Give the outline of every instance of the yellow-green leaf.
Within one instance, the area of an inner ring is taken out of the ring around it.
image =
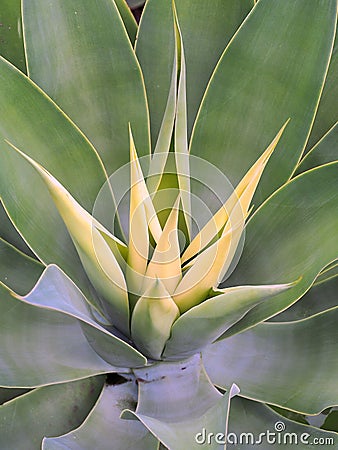
[[[151,279],[160,278],[168,292],[172,294],[177,286],[182,277],[181,270],[180,253],[180,249],[177,230],[180,198],[178,198],[170,213],[160,238],[154,251],[152,258],[147,267],[146,276]],[[145,281],[148,282],[147,278]]]
[[[269,159],[277,145],[288,122],[288,120],[279,131],[273,140],[264,152],[249,170],[240,182],[231,196],[202,229],[191,242],[182,256],[182,265],[207,246],[210,242],[225,225],[231,213],[237,202],[239,202],[244,214],[248,212],[249,207],[254,194],[265,167]]]
[[[12,144],[8,142],[9,145],[31,164],[41,177],[45,184],[70,234],[78,253],[84,268],[90,280],[97,291],[103,298],[107,302],[106,307],[113,323],[122,331],[128,334],[129,326],[129,316],[128,301],[126,285],[123,273],[117,261],[118,251],[118,246],[125,247],[122,242],[116,239],[115,256],[111,248],[106,242],[97,228],[97,223],[87,211],[81,207],[65,188],[45,169],[31,158],[22,152]]]
[[[148,356],[155,359],[160,359],[163,350],[166,342],[169,338],[172,325],[179,315],[179,310],[175,303],[165,288],[161,280],[155,279],[152,285],[144,295],[137,302],[132,315],[131,326],[131,332],[133,340],[138,348],[143,353]]]

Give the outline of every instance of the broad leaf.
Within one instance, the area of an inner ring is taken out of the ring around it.
[[[226,433],[230,399],[239,392],[236,385],[231,386],[223,396],[213,387],[205,373],[199,354],[191,359],[177,363],[162,363],[146,369],[135,371],[139,387],[139,400],[135,413],[127,410],[123,413],[123,418],[130,418],[134,415],[169,448],[175,450],[186,448],[192,449],[200,449],[200,445],[195,438],[204,426],[211,432],[217,433],[220,429]],[[209,447],[213,450],[220,450],[225,448],[217,444]]]
[[[0,407],[0,447],[4,449],[16,449],[35,450],[41,447],[43,436],[53,436],[63,434],[80,425],[86,417],[95,403],[104,382],[104,377],[99,376],[69,383],[41,387],[15,399]]]
[[[191,154],[207,158],[225,172],[235,186],[266,146],[282,123],[291,118],[290,122],[274,154],[270,160],[260,183],[259,190],[254,199],[254,205],[258,204],[289,178],[300,157],[306,142],[324,81],[333,43],[336,21],[336,0],[328,1],[324,4],[319,0],[310,1],[302,0],[295,2],[291,0],[259,0],[226,49],[212,77],[200,109],[192,136]]]
[[[197,254],[200,250],[204,249],[223,228],[229,219],[231,213],[239,204],[245,216],[248,213],[251,202],[265,168],[282,135],[287,123],[280,130],[267,148],[248,171],[236,187],[231,196],[195,237],[189,245],[182,256],[183,263]]]
[[[224,48],[254,4],[253,0],[243,0],[239,2],[235,0],[215,0],[211,2],[199,2],[197,9],[195,0],[175,0],[178,13],[178,19],[181,26],[187,66],[187,93],[188,133],[190,134],[200,102],[211,74]],[[149,0],[146,5],[141,20],[136,48],[137,55],[144,74],[149,103],[153,144],[156,142],[167,100],[171,79],[174,56],[174,27],[171,2],[166,0]],[[152,64],[155,59],[156,65]]]
[[[255,307],[239,323],[242,330],[250,327],[284,310],[301,297],[310,287],[320,271],[332,261],[337,258],[338,250],[338,236],[336,232],[338,225],[338,194],[336,189],[338,178],[338,163],[331,163],[300,175],[285,185],[266,201],[247,224],[246,231],[246,240],[241,258],[237,267],[226,283],[230,286],[245,284],[268,284],[286,282],[302,277],[297,284],[287,291],[276,296],[269,301]],[[226,332],[226,336],[236,333],[236,324]]]
[[[19,250],[30,256],[34,256],[30,249],[25,242],[22,237],[16,229],[10,219],[0,199],[0,238],[6,241],[11,244]]]
[[[53,200],[65,224],[75,246],[85,271],[96,290],[102,297],[105,302],[103,306],[106,310],[114,325],[118,327],[122,332],[129,334],[129,314],[127,289],[124,275],[118,261],[121,257],[120,251],[126,251],[125,245],[111,234],[111,245],[110,247],[98,229],[104,227],[100,224],[83,208],[76,201],[69,193],[48,171],[11,144],[14,151],[16,151],[34,167],[41,177]],[[110,232],[106,231],[107,239]]]
[[[271,286],[244,286],[226,289],[222,291],[216,291],[217,295],[192,308],[183,314],[174,324],[171,331],[171,336],[165,347],[164,357],[169,359],[180,357],[182,358],[190,356],[215,340],[230,327],[246,314],[251,308],[290,287],[289,285],[273,285]]]
[[[0,405],[2,405],[4,403],[28,392],[29,391],[28,389],[12,388],[0,388]]]
[[[91,0],[75,0],[65,2],[61,0],[46,1],[42,0],[23,0],[23,18],[28,67],[30,76],[72,119],[80,128],[94,145],[100,154],[109,175],[122,165],[128,161],[128,122],[131,123],[137,145],[145,155],[149,150],[148,115],[144,88],[140,69],[131,44],[114,1],[110,0],[102,0],[98,3]]]
[[[137,302],[132,314],[131,327],[131,332],[132,338],[136,346],[147,356],[153,359],[160,360],[165,344],[170,336],[173,323],[179,316],[179,309],[171,297],[160,279],[154,279],[152,283],[145,293]]]
[[[79,320],[75,318],[56,311],[49,310],[30,305],[14,297],[12,292],[0,285],[0,338],[1,342],[0,357],[0,385],[7,387],[32,387],[84,378],[97,374],[113,371],[123,371],[112,366],[98,356],[83,333]]]
[[[21,0],[1,0],[0,19],[0,24],[1,22],[0,31],[1,55],[7,59],[18,68],[24,72],[26,71],[26,67],[24,49],[21,19]]]
[[[272,450],[280,445],[283,448],[294,448],[306,450],[313,445],[320,442],[322,446],[329,448],[335,443],[338,437],[337,434],[326,432],[310,426],[301,424],[285,418],[266,406],[240,397],[236,397],[231,401],[228,437],[228,448],[235,448],[239,450],[250,450],[256,446],[265,450]]]
[[[11,245],[7,242],[0,238],[0,282],[22,295],[26,294],[34,285],[42,273],[44,266],[37,261],[29,257]]]
[[[337,408],[335,409],[334,409],[328,414],[326,419],[323,425],[322,426],[323,429],[328,430],[332,430],[338,433],[338,412]]]
[[[332,308],[338,305],[338,299],[337,295],[338,289],[338,277],[336,273],[333,277],[328,279],[323,282],[316,282],[321,277],[317,277],[316,281],[312,287],[295,303],[291,307],[271,318],[271,321],[278,322],[285,322],[303,319]],[[336,266],[335,270],[337,270]]]
[[[338,387],[336,382],[338,367],[338,362],[336,355],[338,307],[304,320],[284,323],[266,323],[258,325],[253,329],[216,343],[210,345],[203,353],[203,359],[207,372],[215,384],[224,388],[229,388],[234,380],[239,387],[242,396],[276,405],[299,412],[307,414],[316,414],[325,408],[338,404]]]
[[[114,0],[114,1],[122,19],[125,27],[130,39],[132,44],[134,45],[138,28],[136,21],[130,9],[125,0]]]
[[[323,137],[306,155],[300,162],[296,170],[296,174],[298,174],[329,162],[336,161],[338,158],[337,148],[338,146],[338,124],[335,124]]]
[[[22,160],[3,140],[7,139],[53,174],[84,208],[90,211],[101,186],[106,178],[102,165],[95,151],[85,138],[54,104],[28,79],[4,60],[0,59],[0,76],[1,80],[0,103],[6,111],[2,116],[0,126],[0,151],[1,155],[0,178],[0,192],[1,198],[12,220],[28,244],[45,264],[54,262],[64,269],[89,296],[89,285],[67,231],[40,178],[26,161]],[[74,177],[74,166],[77,170]]]
[[[115,336],[93,319],[93,313],[83,295],[69,278],[56,266],[48,266],[37,284],[29,294],[22,298],[27,303],[63,313],[70,317],[79,321],[84,335],[88,337],[88,340],[91,346],[104,360],[115,366],[124,367],[129,367],[142,366],[145,362],[145,358],[128,344],[119,338]]]
[[[129,408],[134,409],[137,399],[137,391],[135,383],[131,382],[127,382],[122,384],[109,386],[105,386],[95,406],[81,426],[75,430],[63,436],[44,439],[42,449],[45,450],[62,450],[66,449],[79,450],[91,450],[98,448],[101,450],[111,450],[113,445],[114,450],[125,450],[128,448],[134,448],[138,450],[157,450],[158,446],[158,441],[142,424],[134,420],[124,420],[119,417],[124,408]]]
[[[337,106],[336,99],[338,95],[338,89],[336,81],[338,66],[338,46],[337,35],[336,38],[335,43],[326,80],[313,126],[307,146],[307,150],[311,149],[325,134],[327,130],[333,126],[337,120]]]

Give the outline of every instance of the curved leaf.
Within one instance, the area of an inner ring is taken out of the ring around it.
[[[186,448],[193,450],[200,448],[200,444],[196,441],[196,436],[204,426],[213,433],[219,430],[226,432],[230,399],[238,393],[238,388],[234,384],[223,397],[211,384],[205,373],[199,354],[191,359],[178,363],[161,363],[143,370],[135,370],[139,387],[139,400],[135,413],[126,409],[122,417],[129,418],[135,416],[156,436],[169,448],[175,450]],[[217,445],[208,447],[213,450],[220,450],[225,447]]]
[[[248,284],[270,284],[284,281],[295,280],[301,277],[300,281],[287,291],[276,296],[269,301],[255,307],[239,322],[241,330],[248,328],[284,310],[301,297],[310,287],[322,268],[338,257],[338,236],[336,232],[338,225],[338,194],[336,189],[338,178],[338,163],[331,163],[304,173],[287,183],[268,199],[250,220],[246,228],[246,240],[241,258],[236,269],[227,281],[227,285]],[[225,336],[237,333],[235,325],[226,332]]]
[[[338,305],[338,299],[337,295],[338,289],[338,277],[336,276],[321,283],[314,282],[316,283],[295,303],[291,307],[271,318],[271,321],[278,322],[285,322],[303,319],[332,308]]]
[[[337,120],[337,108],[336,99],[338,95],[338,89],[336,81],[338,66],[338,45],[337,34],[333,50],[329,68],[327,75],[325,84],[320,101],[318,109],[306,149],[311,149],[318,141],[322,139],[328,129],[332,127]]]
[[[251,202],[267,163],[278,143],[287,124],[286,122],[279,131],[267,148],[248,171],[237,186],[233,193],[210,220],[194,238],[187,248],[182,256],[183,263],[194,256],[208,244],[223,228],[227,222],[232,211],[239,204],[245,216],[248,213]]]
[[[98,356],[89,343],[82,331],[79,321],[75,318],[56,311],[49,310],[30,305],[14,297],[8,289],[0,284],[0,338],[1,342],[0,355],[0,385],[7,387],[33,387],[53,383],[63,382],[87,377],[101,373],[123,371],[112,366]]]
[[[0,19],[0,33],[1,55],[7,59],[22,71],[26,73],[26,68],[21,19],[21,0],[1,0]]]
[[[36,450],[40,448],[43,436],[52,436],[66,433],[81,424],[95,403],[104,382],[104,376],[95,377],[69,383],[42,387],[34,390],[11,401],[0,407],[0,447],[4,449],[15,449],[24,448],[28,450]]]
[[[323,429],[328,430],[332,430],[338,433],[338,410],[336,409],[335,409],[329,413],[323,425],[322,426]]]
[[[248,312],[251,308],[290,287],[289,285],[274,285],[270,286],[243,286],[216,291],[216,296],[192,308],[182,315],[178,319],[174,324],[171,331],[171,336],[165,347],[164,358],[170,359],[180,357],[182,358],[190,356],[215,340],[230,327]]]
[[[114,1],[122,19],[125,27],[130,39],[131,43],[134,45],[138,28],[136,21],[129,7],[128,8],[129,3],[124,0],[114,0]]]
[[[172,295],[175,289],[182,278],[181,270],[180,251],[178,232],[178,224],[180,197],[178,197],[169,215],[164,227],[161,235],[159,238],[151,259],[148,264],[145,276],[148,277],[143,281],[148,285],[152,285],[157,278],[161,280],[168,294]]]
[[[96,2],[89,0],[74,0],[67,2],[56,0],[49,2],[42,0],[23,0],[23,19],[28,68],[30,76],[72,119],[81,129],[94,145],[101,156],[109,175],[128,161],[128,123],[131,123],[137,146],[146,155],[149,151],[148,116],[145,93],[140,69],[114,0],[103,0]]]
[[[258,204],[289,178],[301,155],[310,130],[325,77],[332,50],[336,21],[336,0],[323,3],[319,0],[310,1],[302,0],[295,2],[291,0],[259,0],[224,52],[214,72],[199,111],[192,137],[191,153],[201,157],[206,156],[206,149],[214,149],[208,152],[208,159],[226,172],[232,184],[236,185],[247,170],[257,158],[257,152],[266,147],[280,125],[290,118],[290,122],[278,146],[277,150],[271,158],[260,183],[260,187],[253,204]]]
[[[30,249],[25,242],[22,237],[16,229],[13,224],[9,218],[3,205],[0,199],[0,238],[6,241],[15,247],[19,250],[30,256],[34,256]]]
[[[338,124],[335,124],[323,137],[306,155],[301,161],[297,168],[296,175],[305,171],[324,164],[338,160],[338,155],[337,151],[338,145]]]
[[[120,249],[126,252],[126,246],[111,234],[112,245],[110,247],[105,239],[98,230],[100,228],[105,229],[86,210],[82,208],[63,186],[47,171],[33,160],[9,143],[19,154],[31,164],[41,177],[70,234],[87,275],[98,293],[105,301],[103,308],[107,310],[108,314],[112,321],[120,330],[128,335],[129,331],[129,314],[127,288],[123,272],[118,262],[118,257],[121,261]]]
[[[69,278],[56,266],[49,266],[44,272],[38,283],[30,293],[21,299],[30,304],[51,310],[63,313],[70,317],[79,321],[84,335],[87,336],[90,344],[99,355],[106,361],[114,366],[125,367],[135,367],[144,365],[146,361],[143,356],[128,344],[116,336],[112,334],[94,320],[92,312],[82,294]]]
[[[166,341],[170,338],[172,324],[179,316],[179,312],[178,308],[166,289],[161,280],[156,278],[142,297],[138,299],[132,314],[131,327],[131,332],[132,338],[136,345],[143,353],[151,358],[160,360]]]
[[[85,138],[51,101],[29,80],[12,66],[4,60],[0,58],[0,77],[1,81],[0,102],[6,113],[2,115],[0,125],[0,149],[1,155],[0,178],[0,196],[11,219],[28,244],[44,263],[54,262],[67,271],[88,296],[89,294],[89,285],[67,231],[41,180],[27,162],[21,160],[3,140],[7,139],[53,174],[84,208],[90,211],[101,186],[106,178],[102,165],[95,151]],[[76,167],[76,176],[73,175]]]
[[[0,405],[9,401],[15,398],[28,392],[29,391],[28,389],[12,388],[0,388]]]
[[[253,329],[216,343],[210,345],[202,354],[207,372],[215,384],[224,388],[230,387],[233,381],[240,387],[242,396],[276,405],[302,413],[309,414],[317,414],[326,407],[338,404],[338,387],[336,382],[338,371],[338,361],[336,356],[338,308],[333,309],[304,320],[285,323],[266,323],[258,325]]]
[[[29,257],[2,239],[0,237],[0,282],[22,295],[26,294],[34,285],[42,273],[44,266],[37,261]]]
[[[111,450],[113,445],[115,450],[125,450],[128,448],[134,448],[138,450],[157,450],[158,446],[158,442],[140,422],[133,420],[121,420],[120,415],[124,408],[134,408],[137,401],[137,390],[134,382],[129,382],[118,385],[105,387],[95,406],[81,426],[75,430],[63,436],[55,438],[44,438],[42,450],[62,450],[66,449],[79,450],[92,450],[99,447],[100,450]]]
[[[335,433],[329,433],[310,426],[301,424],[285,418],[266,406],[240,397],[235,397],[231,403],[229,423],[228,442],[228,446],[241,450],[250,450],[256,446],[265,450],[272,450],[278,446],[291,449],[294,448],[306,450],[313,445],[327,446],[327,448],[332,448],[338,437]]]
[[[238,27],[253,6],[253,0],[243,0],[239,2],[235,0],[215,0],[211,2],[199,2],[197,9],[195,0],[176,0],[175,4],[177,8],[179,21],[182,32],[187,68],[187,100],[188,134],[190,134],[201,99],[211,74],[223,50]],[[171,2],[166,0],[149,0],[146,4],[141,20],[136,47],[136,52],[144,74],[149,103],[152,141],[156,142],[167,100],[171,79],[175,45],[174,40],[174,28]],[[152,64],[155,59],[156,65]]]

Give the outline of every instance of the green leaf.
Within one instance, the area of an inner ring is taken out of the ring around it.
[[[1,405],[6,402],[15,398],[28,392],[30,390],[26,389],[6,388],[0,388],[0,405]]]
[[[229,286],[245,284],[269,284],[285,282],[302,277],[299,282],[287,291],[276,296],[269,301],[255,307],[238,324],[241,330],[248,328],[284,310],[305,294],[321,270],[337,257],[338,251],[338,236],[336,232],[338,225],[338,194],[336,189],[338,177],[338,163],[330,163],[302,174],[286,184],[268,199],[254,215],[246,227],[246,240],[241,258],[237,267],[227,282]],[[226,332],[225,336],[236,334],[236,324]]]
[[[138,28],[136,21],[130,9],[127,4],[125,0],[114,0],[114,1],[122,19],[125,27],[130,39],[131,43],[134,45]]]
[[[134,409],[137,399],[137,389],[135,383],[131,382],[127,382],[119,385],[106,386],[93,409],[80,427],[66,435],[55,438],[44,438],[42,450],[62,450],[66,449],[79,450],[92,450],[99,447],[100,450],[111,450],[113,445],[114,450],[124,450],[133,448],[139,450],[157,450],[158,446],[158,441],[142,424],[134,420],[121,420],[120,415],[124,408],[129,408]]]
[[[338,274],[338,259],[336,259],[322,270],[316,279],[315,284],[315,286],[324,283],[332,278],[336,277]]]
[[[21,19],[21,0],[1,0],[0,19],[0,33],[1,55],[7,59],[22,71],[26,73],[26,68]]]
[[[335,124],[323,137],[306,155],[300,162],[296,170],[296,174],[298,174],[329,162],[336,161],[338,158],[337,150],[338,144],[338,124]]]
[[[65,270],[89,296],[89,287],[78,257],[67,231],[55,207],[38,174],[3,141],[7,139],[39,163],[57,178],[85,209],[91,210],[101,186],[106,179],[102,164],[93,148],[78,130],[37,86],[4,60],[0,58],[0,77],[1,81],[0,102],[6,113],[1,116],[0,131],[0,152],[1,156],[0,177],[0,196],[13,222],[28,244],[43,263],[56,263]],[[73,175],[76,167],[76,176]]]
[[[71,280],[56,266],[48,266],[37,284],[31,292],[26,296],[21,299],[27,303],[63,313],[70,317],[79,321],[84,335],[88,337],[89,342],[92,348],[106,361],[112,365],[122,367],[135,367],[144,365],[146,361],[144,357],[128,344],[116,336],[109,332],[107,327],[105,328],[96,322],[93,318],[93,312],[90,308],[85,298]]]
[[[232,184],[235,186],[275,134],[282,123],[291,118],[290,122],[274,154],[269,161],[253,203],[257,205],[289,178],[296,165],[305,145],[319,99],[332,49],[336,20],[336,1],[302,0],[295,2],[291,0],[260,0],[253,9],[226,49],[214,72],[202,103],[192,136],[191,153],[203,157],[207,156],[210,161],[226,172]],[[208,148],[214,149],[207,153]]]
[[[315,283],[300,299],[289,308],[272,318],[271,321],[278,322],[284,322],[298,320],[308,317],[332,308],[333,307],[338,306],[338,300],[337,296],[338,288],[338,277],[334,275],[334,277],[317,284],[317,280]],[[316,280],[320,279],[318,276]]]
[[[199,305],[192,308],[182,315],[174,324],[171,331],[171,336],[165,347],[164,358],[187,357],[201,350],[202,348],[211,343],[247,313],[251,308],[290,287],[289,285],[273,285],[271,286],[243,286],[230,288],[220,291],[216,291],[216,296],[205,301]]]
[[[0,336],[1,344],[0,361],[1,385],[5,387],[33,387],[53,383],[63,382],[88,377],[96,374],[109,372],[118,370],[123,373],[123,369],[117,369],[106,362],[95,352],[82,331],[80,321],[75,318],[62,313],[30,305],[21,300],[14,297],[12,292],[0,284]]]
[[[199,449],[200,445],[196,440],[197,434],[205,427],[211,432],[226,431],[230,399],[239,392],[236,385],[231,386],[226,394],[222,395],[213,387],[205,373],[199,354],[188,360],[177,363],[161,363],[147,368],[134,371],[138,381],[139,389],[139,400],[135,413],[129,410],[125,410],[122,417],[127,418],[137,417],[164,445],[173,450],[185,448],[190,450]],[[213,445],[208,448],[214,450],[222,450],[223,446]]]
[[[338,362],[336,355],[338,308],[333,309],[304,320],[284,323],[263,323],[250,330],[219,342],[210,345],[202,354],[207,372],[215,384],[224,388],[231,386],[232,382],[236,382],[241,390],[241,396],[265,402],[306,414],[317,414],[326,407],[338,404],[338,388],[337,384]]]
[[[215,0],[211,2],[199,2],[197,9],[195,0],[176,0],[175,4],[177,8],[179,21],[182,32],[187,66],[187,99],[188,121],[188,134],[190,134],[200,102],[211,74],[222,52],[232,36],[253,5],[253,0],[243,0],[239,2],[235,0]],[[136,51],[144,74],[149,103],[152,140],[154,144],[158,135],[166,105],[171,79],[175,45],[174,38],[174,28],[171,2],[166,0],[149,0],[146,5],[141,19],[136,47]],[[152,61],[156,61],[155,66]]]
[[[26,255],[7,242],[0,238],[0,281],[10,288],[22,295],[26,294],[34,285],[42,273],[44,266],[35,260]]]
[[[30,76],[61,108],[81,129],[96,148],[101,156],[109,175],[128,161],[128,122],[131,123],[137,147],[143,155],[149,153],[149,136],[148,113],[142,75],[131,44],[114,1],[104,0],[97,2],[90,0],[74,0],[67,2],[56,0],[49,2],[42,0],[23,0],[23,18],[28,68]]]
[[[276,413],[266,406],[240,397],[235,397],[231,403],[229,423],[228,442],[229,448],[235,448],[239,450],[250,450],[256,446],[265,450],[272,450],[277,447],[289,449],[294,448],[306,450],[313,444],[321,442],[323,447],[332,448],[338,436],[334,433],[329,433],[310,426],[301,424],[288,419]]]
[[[331,430],[336,432],[337,434],[338,432],[338,410],[332,410],[328,415],[323,425],[322,426],[323,429],[327,430]]]
[[[17,398],[0,407],[0,447],[4,449],[16,449],[35,450],[40,448],[43,437],[63,434],[80,425],[89,413],[97,398],[104,382],[104,377],[100,376],[69,383],[41,387]]]
[[[152,284],[142,297],[138,299],[132,314],[131,327],[131,333],[133,341],[137,347],[146,355],[153,359],[160,360],[165,344],[170,336],[173,323],[179,316],[179,310],[175,303],[168,292],[160,279],[154,279]]]
[[[30,249],[25,242],[22,237],[16,229],[10,219],[0,199],[0,238],[6,241],[11,244],[19,250],[25,253],[30,256],[34,256]]]
[[[31,164],[41,177],[53,200],[65,224],[75,246],[84,268],[95,289],[105,302],[103,306],[115,326],[128,335],[129,331],[129,310],[127,288],[123,272],[117,259],[124,261],[119,250],[126,251],[126,246],[112,235],[110,247],[98,229],[105,228],[93,218],[86,210],[82,208],[62,185],[49,173],[41,166],[10,143],[8,144]],[[107,237],[110,232],[106,231]]]
[[[190,241],[191,229],[191,208],[190,185],[190,174],[188,144],[187,115],[186,68],[186,64],[184,47],[181,30],[178,19],[175,4],[173,1],[174,9],[175,43],[175,50],[178,54],[177,59],[179,63],[179,76],[177,90],[177,101],[175,122],[174,141],[175,156],[177,177],[183,213],[186,225],[188,237]]]
[[[338,89],[336,81],[338,66],[338,46],[337,35],[335,41],[335,42],[325,84],[320,101],[314,123],[307,146],[307,151],[317,143],[325,135],[326,131],[334,125],[337,120],[337,106],[336,99],[338,95]]]

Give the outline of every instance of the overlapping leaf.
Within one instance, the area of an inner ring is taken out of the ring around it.
[[[336,0],[329,1],[324,4],[319,0],[309,2],[305,0],[298,1],[260,0],[256,5],[229,44],[216,68],[204,97],[192,136],[191,153],[198,156],[207,156],[209,160],[226,172],[231,182],[236,184],[257,157],[257,152],[266,147],[276,129],[290,116],[291,121],[269,163],[260,183],[259,191],[255,197],[253,204],[257,205],[288,179],[295,167],[306,143],[324,81],[332,49],[336,23]]]
[[[211,343],[247,313],[251,308],[290,287],[289,285],[273,285],[271,286],[244,286],[226,289],[216,292],[217,295],[190,309],[181,316],[173,325],[170,338],[167,343],[165,348],[164,357],[169,359],[174,358],[182,358],[187,357],[201,350],[202,348]]]
[[[7,286],[22,295],[26,294],[34,285],[42,273],[44,266],[37,261],[27,256],[5,241],[0,238],[0,281]]]
[[[338,308],[334,308],[330,310],[304,320],[284,323],[266,323],[258,325],[253,329],[211,345],[203,352],[203,360],[207,371],[213,382],[219,386],[230,387],[233,379],[241,389],[241,396],[273,404],[307,414],[316,414],[328,406],[336,405],[338,401],[338,392],[336,378],[338,363],[336,353]]]
[[[95,403],[104,382],[104,377],[99,376],[68,383],[41,387],[7,403],[0,407],[0,446],[4,449],[15,449],[24,448],[28,450],[35,450],[41,447],[42,439],[46,436],[52,436],[66,433],[81,424]]]
[[[175,0],[184,43],[187,66],[187,94],[188,134],[190,134],[200,102],[211,74],[222,52],[232,36],[253,6],[253,0],[244,0],[240,2],[233,0],[225,2],[221,0],[214,0],[211,5],[207,2],[200,2],[197,9],[195,0]],[[171,80],[171,71],[175,50],[174,25],[171,2],[166,0],[149,0],[146,5],[141,19],[136,48],[137,55],[144,74],[149,102],[153,147],[158,135],[169,92]],[[156,59],[156,66],[152,64]]]
[[[115,2],[110,0],[104,0],[97,3],[87,0],[74,0],[70,2],[55,0],[51,3],[39,0],[23,1],[23,19],[28,67],[30,76],[72,119],[82,130],[100,153],[109,175],[129,160],[125,150],[128,146],[128,123],[131,122],[137,146],[143,154],[149,153],[148,115],[145,94],[141,72]],[[119,8],[126,8],[120,0]]]
[[[157,450],[158,446],[158,441],[142,424],[134,420],[124,420],[120,418],[121,411],[125,408],[133,408],[137,400],[137,391],[134,382],[127,382],[114,386],[105,386],[94,408],[80,427],[66,435],[54,438],[44,438],[42,450],[62,450],[69,447],[73,450],[91,450],[99,445],[100,450],[111,450],[113,442],[114,450],[124,450],[127,448],[137,448],[137,450]]]
[[[240,397],[236,397],[232,400],[231,406],[228,433],[228,444],[229,448],[234,447],[239,450],[251,450],[255,445],[268,450],[273,450],[279,441],[282,446],[306,450],[310,446],[320,442],[328,448],[334,444],[338,437],[337,433],[331,433],[306,425],[298,423],[281,416],[266,406]]]
[[[241,258],[238,265],[232,275],[227,281],[228,286],[234,286],[246,283],[255,284],[268,284],[300,279],[298,283],[287,291],[276,296],[269,301],[255,307],[245,316],[239,324],[241,329],[248,328],[284,310],[301,297],[310,287],[320,271],[338,257],[338,237],[336,232],[338,225],[338,196],[336,187],[338,179],[337,163],[331,163],[307,172],[297,177],[276,192],[256,213],[249,222],[246,228],[246,240]],[[228,336],[237,332],[235,324],[224,336]]]

